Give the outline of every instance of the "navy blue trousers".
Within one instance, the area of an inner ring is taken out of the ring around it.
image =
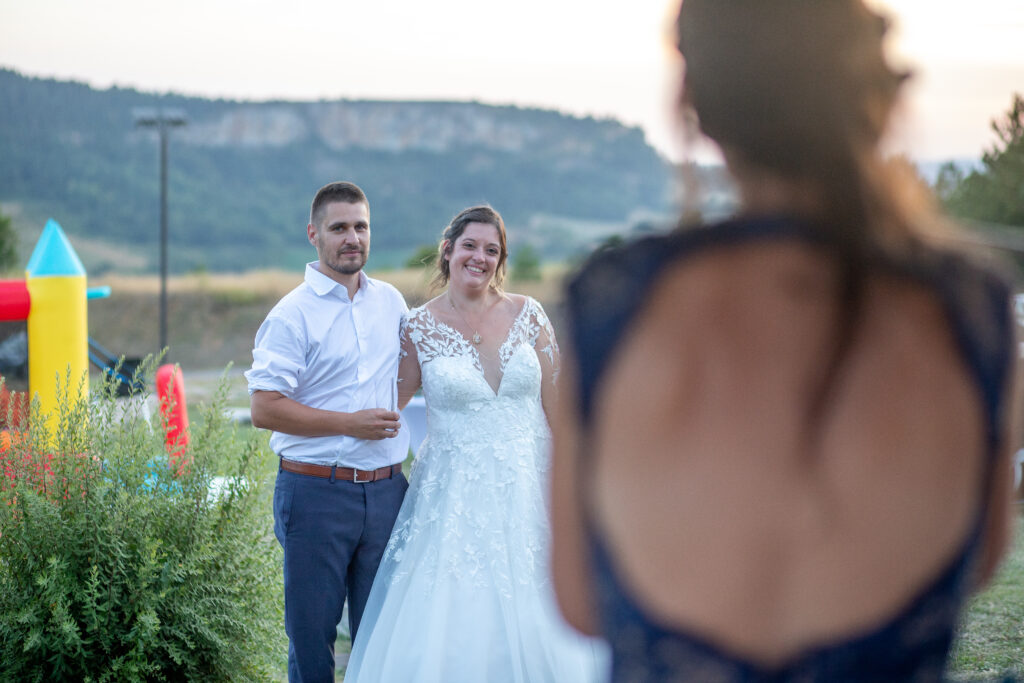
[[[320,683],[334,680],[334,641],[346,598],[348,598],[350,632],[354,639],[372,584],[408,485],[402,474],[371,483],[331,480],[279,470],[274,493],[275,534],[284,551],[285,628],[289,639],[289,682],[294,683]]]

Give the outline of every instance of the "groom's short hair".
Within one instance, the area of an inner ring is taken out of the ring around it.
[[[317,192],[312,203],[310,213],[310,223],[319,228],[319,223],[323,216],[325,206],[330,203],[338,202],[353,203],[364,203],[369,214],[369,202],[364,192],[354,183],[343,181],[336,181],[323,186]]]

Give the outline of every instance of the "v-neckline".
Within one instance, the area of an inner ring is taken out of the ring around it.
[[[428,306],[424,305],[423,310],[427,313],[437,326],[442,326],[447,329],[461,340],[462,344],[470,350],[480,375],[484,382],[491,390],[494,397],[498,397],[505,375],[505,365],[502,359],[503,352],[520,320],[527,308],[529,301],[529,297],[524,297],[524,300],[518,312],[514,317],[501,344],[497,347],[499,374],[497,388],[491,385],[487,378],[478,348],[461,332],[451,325],[437,318]]]

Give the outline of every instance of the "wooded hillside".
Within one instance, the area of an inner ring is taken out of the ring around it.
[[[550,111],[462,102],[383,102],[379,101],[243,102],[145,93],[127,89],[96,90],[84,84],[28,77],[0,68],[0,200],[19,226],[41,226],[49,216],[58,220],[74,243],[93,239],[100,245],[81,254],[91,275],[107,272],[156,271],[159,216],[159,161],[157,135],[152,129],[136,128],[133,112],[141,108],[173,108],[187,116],[188,126],[171,130],[169,148],[169,215],[171,272],[237,270],[265,267],[297,268],[312,254],[304,234],[311,197],[324,182],[345,178],[363,186],[371,201],[375,265],[396,265],[419,245],[435,242],[445,224],[459,209],[487,201],[505,215],[514,241],[528,241],[547,258],[562,258],[609,233],[650,217],[671,215],[672,168],[645,140],[641,131],[610,120],[573,117]]]

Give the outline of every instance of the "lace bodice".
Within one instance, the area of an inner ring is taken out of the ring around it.
[[[421,533],[458,542],[458,552],[445,558],[442,566],[429,560],[417,564],[416,573],[439,571],[489,585],[496,580],[500,590],[511,591],[511,579],[547,581],[543,570],[548,533],[543,480],[548,467],[549,431],[541,400],[543,382],[553,382],[558,362],[557,344],[548,319],[538,302],[527,297],[499,350],[500,378],[496,391],[485,378],[478,349],[452,327],[434,317],[425,306],[410,311],[402,331],[403,353],[416,360],[427,408],[427,434],[411,470],[411,490],[416,491],[416,509],[400,515],[384,560],[400,561],[403,550]],[[392,580],[400,582],[412,567],[400,564]],[[519,567],[496,567],[510,561]],[[504,552],[509,545],[517,549],[515,553]]]
[[[443,358],[469,360],[483,379],[484,371],[479,348],[473,345],[459,332],[447,324],[436,319],[427,307],[423,306],[411,311],[402,326],[402,355],[415,354],[421,370],[425,363]],[[553,370],[550,382],[555,382],[558,370],[558,349],[550,323],[540,304],[527,296],[498,352],[499,376],[503,379],[509,363],[518,351],[527,347],[543,354]],[[492,389],[492,393],[501,394],[500,384],[498,390]]]

